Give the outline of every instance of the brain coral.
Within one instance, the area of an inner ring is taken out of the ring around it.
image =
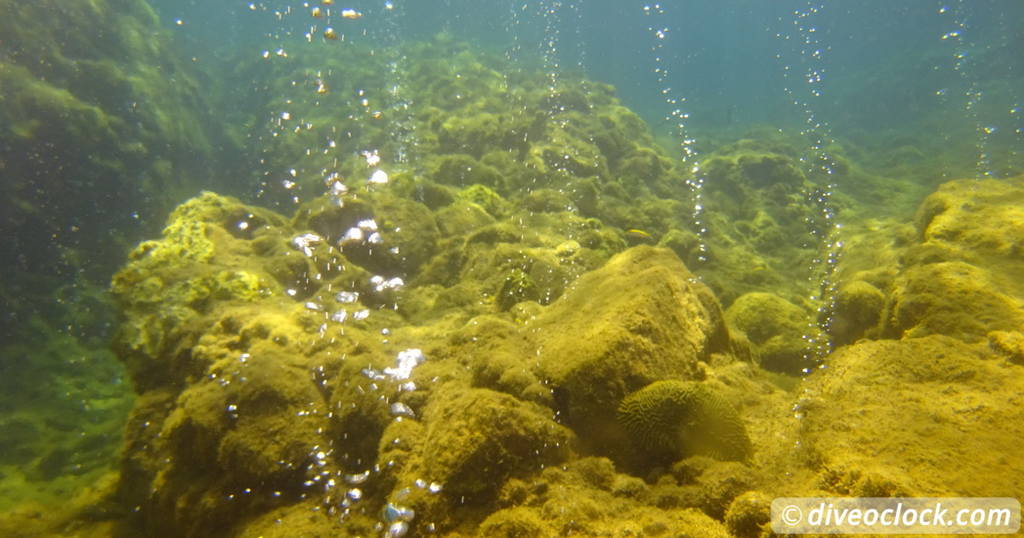
[[[706,455],[725,460],[744,460],[750,455],[751,445],[741,418],[729,402],[710,387],[702,383],[674,380],[667,380],[652,383],[624,398],[618,409],[618,420],[632,436],[637,447],[653,458],[661,460],[674,460],[693,455]]]

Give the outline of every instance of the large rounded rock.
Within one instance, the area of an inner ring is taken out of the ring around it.
[[[525,476],[537,472],[545,466],[562,461],[568,456],[572,434],[552,420],[536,405],[520,401],[510,396],[485,389],[469,389],[447,396],[440,395],[424,411],[425,432],[423,462],[423,475],[443,484],[447,495],[456,497],[463,496],[483,502],[482,496],[495,493],[495,486],[512,476]]]
[[[804,337],[811,329],[810,320],[804,311],[797,306],[774,294],[761,292],[746,293],[737,299],[727,310],[725,315],[731,327],[741,330],[746,334],[758,353],[762,366],[770,370],[794,374],[811,365],[809,348]]]
[[[888,303],[884,331],[891,337],[918,337],[933,334],[943,334],[972,342],[982,340],[989,331],[1015,330],[1024,324],[1024,248],[1020,239],[1024,234],[1024,177],[1004,181],[988,180],[983,181],[959,180],[945,183],[922,203],[914,220],[921,240],[904,251],[903,262],[907,267],[894,284]]]
[[[694,277],[671,250],[642,246],[630,249],[613,257],[601,268],[583,276],[536,320],[539,343],[538,363],[539,376],[551,384],[560,418],[574,428],[591,446],[607,453],[616,446],[628,451],[629,442],[616,420],[616,412],[621,400],[628,394],[660,379],[698,379],[703,377],[702,363],[714,353],[729,353],[731,344],[718,302],[707,288]]]

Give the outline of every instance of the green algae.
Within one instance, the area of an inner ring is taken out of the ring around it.
[[[216,121],[198,87],[192,66],[180,57],[151,7],[141,0],[61,2],[0,2],[3,49],[0,72],[0,212],[4,215],[0,246],[5,253],[0,296],[4,305],[3,337],[4,379],[16,384],[4,388],[4,438],[34,453],[11,452],[17,464],[2,471],[2,535],[72,535],[76,516],[112,533],[113,521],[124,517],[124,508],[109,500],[118,480],[110,465],[116,461],[124,419],[132,405],[131,383],[109,349],[110,329],[117,321],[116,310],[103,290],[131,244],[150,233],[171,208],[216,174],[213,145],[223,143]],[[155,294],[160,279],[147,277],[136,283]],[[245,283],[226,274],[210,278],[236,287]],[[160,348],[159,336],[150,334],[144,346]],[[168,325],[185,319],[168,314]]]
[[[155,486],[157,502],[144,509],[142,521],[189,533],[205,527],[272,535],[272,520],[292,521],[310,532],[368,532],[387,504],[415,510],[417,520],[444,534],[544,535],[659,532],[680,527],[702,535],[758,536],[765,524],[765,498],[782,494],[899,495],[933,490],[939,483],[902,470],[895,459],[912,451],[931,455],[931,447],[912,446],[920,438],[952,444],[978,403],[1012,421],[1014,406],[988,401],[1000,385],[1012,386],[1010,367],[985,358],[1012,353],[1013,341],[1006,330],[989,335],[995,351],[942,337],[857,343],[829,357],[829,367],[812,373],[802,398],[776,388],[755,358],[765,351],[757,345],[783,333],[796,339],[800,308],[775,295],[736,304],[725,314],[708,288],[695,280],[671,249],[637,246],[584,269],[547,303],[528,297],[509,307],[480,298],[497,289],[502,267],[527,268],[543,259],[562,266],[588,249],[538,214],[533,232],[493,222],[472,205],[459,205],[478,226],[452,227],[451,249],[483,248],[472,262],[421,265],[404,297],[420,306],[373,312],[367,320],[323,326],[324,313],[301,306],[311,297],[328,313],[341,306],[325,290],[353,289],[372,275],[328,240],[316,245],[307,258],[287,242],[312,222],[333,222],[334,207],[310,205],[291,221],[264,214],[262,231],[228,233],[235,214],[257,214],[256,209],[208,194],[186,205],[170,235],[145,251],[171,249],[178,231],[201,230],[208,241],[194,240],[197,256],[178,255],[178,270],[168,261],[145,268],[187,282],[231,253],[236,264],[255,275],[285,248],[311,268],[329,257],[348,269],[308,283],[301,298],[287,298],[278,291],[254,299],[229,294],[212,298],[193,311],[191,368],[183,386],[150,390],[140,399],[134,420],[160,424],[161,442],[156,450],[133,452],[123,476],[122,495]],[[370,473],[360,500],[345,519],[299,517],[334,496],[300,484],[313,478],[306,469],[333,469],[336,477]],[[888,302],[899,279],[860,274],[848,294],[863,294],[867,311],[878,313],[880,294]],[[396,352],[419,346],[427,359],[408,377],[416,389],[374,373],[392,366]],[[659,414],[645,395],[660,387],[680,387],[684,406]],[[227,483],[243,483],[257,493],[280,492],[280,497],[218,503],[211,500],[231,493]],[[973,426],[978,450],[1008,441],[988,422]],[[445,316],[421,315],[459,288],[474,309],[453,302]],[[964,474],[946,481],[952,491],[980,492],[978,482]],[[968,415],[933,410],[928,402],[946,401],[955,393]],[[372,214],[378,198],[370,194],[352,209]],[[864,459],[861,449],[866,442],[887,456]],[[907,413],[919,425],[893,436]],[[958,456],[922,459],[947,469]],[[127,446],[139,446],[145,439],[130,434]],[[1011,494],[1013,473],[999,490]],[[656,417],[621,421],[624,414]],[[364,286],[359,302],[374,300]],[[740,329],[755,343],[753,355]],[[746,318],[767,315],[772,324]],[[132,287],[142,297],[153,289]]]
[[[0,67],[0,84],[4,89],[4,99],[0,103],[0,135],[6,172],[20,179],[2,185],[2,212],[13,217],[5,243],[18,244],[42,233],[52,240],[38,242],[35,248],[20,248],[29,270],[52,275],[60,260],[60,249],[111,254],[110,258],[121,257],[120,244],[111,245],[98,230],[132,230],[131,211],[143,217],[168,211],[207,175],[220,134],[200,94],[193,69],[180,60],[151,7],[140,1],[67,3],[47,1],[25,4],[6,0],[0,6],[5,15],[0,28],[8,46]],[[115,197],[132,209],[118,212],[93,211],[96,206],[105,207]],[[118,237],[114,240],[137,242],[138,237]],[[67,234],[74,227],[86,233]]]
[[[972,247],[1013,259],[1012,243],[980,238],[970,249],[954,241],[993,226],[947,232],[957,205],[928,203],[919,224],[928,250],[901,234],[904,265],[841,272],[842,341],[948,332],[974,343],[986,335],[992,350],[938,337],[863,342],[844,348],[809,378],[799,396],[779,389],[766,369],[796,371],[810,305],[790,274],[814,254],[795,240],[813,209],[802,194],[814,186],[801,172],[791,143],[748,139],[709,158],[710,234],[700,237],[690,227],[685,173],[654,142],[640,118],[619,104],[609,86],[584,81],[552,94],[541,73],[507,75],[449,40],[412,47],[408,89],[424,107],[411,115],[421,142],[409,164],[395,163],[389,186],[362,186],[368,169],[358,151],[379,143],[383,155],[396,151],[386,105],[380,123],[366,110],[334,118],[354,80],[376,80],[380,73],[341,54],[324,61],[353,68],[318,105],[298,99],[292,112],[318,126],[269,144],[267,161],[277,167],[322,141],[319,125],[350,128],[364,148],[341,140],[343,150],[323,158],[315,152],[298,172],[302,199],[293,215],[281,215],[207,192],[173,212],[162,238],[139,245],[111,285],[125,316],[115,344],[140,394],[127,428],[121,474],[110,498],[133,512],[130,529],[154,535],[378,534],[386,506],[414,509],[413,531],[458,536],[658,535],[678,531],[700,536],[759,535],[765,523],[765,499],[784,494],[888,495],[935,491],[939,484],[903,470],[896,456],[909,453],[934,469],[955,467],[954,431],[971,430],[973,447],[1007,446],[998,425],[1019,422],[1019,411],[992,396],[1013,384],[1019,334],[989,318],[956,334],[942,312],[973,313],[955,300],[960,286],[924,287],[941,263],[981,264]],[[644,433],[617,418],[654,386],[698,394],[699,428],[672,413],[651,420],[657,433]],[[353,186],[348,197],[310,196],[323,190],[320,169],[336,171]],[[389,376],[397,355],[416,347],[426,359],[405,380]],[[385,246],[344,242],[345,232],[373,218]],[[951,493],[982,492],[977,482],[960,473],[948,482]],[[977,293],[989,295],[1010,264],[970,270],[994,275]],[[995,464],[1010,470],[999,491],[1015,496],[1012,455]],[[311,66],[274,64],[280,83],[299,70],[312,77]],[[934,437],[954,455],[940,457],[913,442]],[[640,229],[661,247],[630,247],[630,229]],[[371,278],[402,276],[405,286],[382,292]],[[900,436],[902,411],[923,425]],[[693,445],[681,446],[672,431],[682,422]],[[959,398],[956,411],[934,409],[952,393]],[[658,439],[655,460],[639,438]],[[432,46],[451,59],[425,61]],[[709,245],[708,265],[700,261],[702,240]],[[983,408],[997,413],[972,427]],[[701,283],[687,263],[710,275]],[[868,460],[863,445],[885,457]],[[1012,221],[1013,210],[992,211]]]
[[[102,502],[116,482],[116,460],[122,437],[123,420],[134,402],[132,391],[115,356],[92,340],[67,330],[56,330],[47,319],[36,317],[25,324],[15,341],[3,342],[0,352],[7,362],[0,385],[0,435],[5,443],[0,460],[0,513],[0,532],[10,535],[46,534],[53,525],[66,523],[77,514],[93,511],[99,513],[111,509]],[[101,303],[79,314],[81,327],[108,317]],[[99,290],[76,290],[70,292],[85,295]],[[110,512],[114,517],[122,511],[115,509]],[[54,506],[64,506],[64,510],[54,510]],[[74,317],[65,320],[75,324]]]
[[[762,367],[768,370],[792,374],[796,374],[814,364],[809,358],[811,352],[804,336],[810,331],[806,313],[799,307],[771,293],[753,292],[742,295],[726,310],[725,316],[730,326],[744,332],[752,344]]]

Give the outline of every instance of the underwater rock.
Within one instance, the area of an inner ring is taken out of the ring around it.
[[[740,297],[725,311],[725,318],[731,326],[744,332],[754,346],[763,368],[774,371],[795,374],[811,366],[812,362],[808,359],[809,349],[803,336],[811,329],[807,314],[797,306],[774,294],[761,292],[751,292]]]
[[[706,455],[726,460],[743,460],[750,456],[751,446],[743,422],[731,404],[720,394],[704,383],[672,380],[655,382],[625,397],[618,408],[618,419],[629,433],[637,448],[653,459],[661,461],[670,461],[694,455]]]
[[[863,341],[839,349],[828,358],[828,368],[817,370],[805,381],[804,397],[800,401],[800,443],[808,452],[808,458],[820,471],[809,488],[826,489],[840,495],[869,496],[910,495],[941,492],[950,496],[994,495],[1020,497],[1024,480],[1024,465],[1018,445],[1024,434],[1024,410],[1017,398],[1008,395],[1024,392],[1024,379],[1019,374],[1019,366],[997,359],[985,345],[970,345],[948,336],[933,336],[899,340]]]
[[[835,298],[834,314],[829,330],[835,346],[852,343],[872,330],[877,328],[885,307],[886,298],[883,292],[868,282],[858,280],[842,286],[838,291]]]
[[[947,245],[959,252],[962,260],[973,263],[978,262],[993,264],[1003,261],[1020,260],[1024,253],[1021,238],[1024,234],[1024,215],[1020,209],[1024,203],[1024,176],[1003,180],[957,180],[944,183],[922,202],[915,216],[915,223],[923,242]]]
[[[670,249],[685,263],[699,263],[701,239],[697,234],[688,230],[683,230],[672,228],[658,241],[658,246]]]
[[[19,179],[0,183],[0,250],[20,254],[4,258],[4,273],[17,270],[64,279],[81,268],[68,268],[64,256],[89,256],[88,277],[102,280],[115,270],[125,242],[134,242],[160,224],[148,218],[169,211],[182,192],[194,192],[209,180],[218,181],[218,154],[233,155],[237,147],[227,137],[207,95],[198,87],[196,66],[183,58],[153,8],[143,0],[70,4],[56,0],[41,0],[27,4],[8,0],[0,1],[0,35],[4,36],[5,53],[0,61],[0,83],[4,97],[0,104],[0,158],[6,175]],[[29,286],[18,293],[36,293]]]
[[[616,423],[616,409],[627,394],[660,379],[700,379],[704,375],[700,365],[714,353],[729,353],[732,344],[717,301],[707,288],[698,282],[670,250],[646,246],[629,249],[613,257],[602,267],[580,277],[566,294],[546,309],[535,322],[540,348],[538,376],[551,384],[559,414],[594,450],[630,452],[630,444]]]
[[[492,512],[477,530],[477,534],[490,536],[492,530],[499,536],[524,536],[514,533],[522,528],[531,531],[527,536],[658,536],[672,532],[693,536],[724,537],[729,536],[723,525],[693,505],[656,506],[647,485],[640,479],[616,472],[610,461],[603,458],[582,458],[560,466],[548,468],[530,481],[510,480],[503,489],[501,509]]]
[[[886,305],[885,334],[892,337],[914,337],[932,334],[943,334],[971,342],[981,341],[991,331],[1012,331],[1024,324],[1024,270],[1021,261],[1021,237],[1024,232],[1024,216],[1019,209],[1024,202],[1024,177],[1005,180],[958,180],[945,183],[921,204],[914,219],[919,235],[919,242],[909,246],[902,257],[905,267],[894,284]]]
[[[726,525],[730,532],[739,538],[757,538],[766,535],[770,532],[770,509],[772,497],[760,491],[748,491],[733,500],[725,514],[724,518]]]
[[[458,191],[457,195],[457,199],[475,203],[484,209],[488,214],[496,219],[504,217],[512,210],[512,206],[494,190],[479,184],[474,184]]]
[[[509,311],[518,304],[530,302],[546,305],[561,296],[565,287],[582,273],[599,265],[619,243],[614,243],[609,231],[581,218],[563,213],[558,215],[544,214],[531,215],[522,226],[503,221],[472,229],[462,229],[463,234],[442,242],[441,248],[425,266],[413,283],[415,287],[430,285],[444,286],[429,293],[412,291],[417,298],[412,310],[406,310],[409,317],[426,321],[460,310],[466,318],[485,313]],[[562,247],[567,244],[566,237],[575,235],[587,243],[569,251]]]
[[[323,417],[294,420],[298,413],[309,409],[309,403],[320,401],[320,396],[304,370],[280,351],[275,352],[270,346],[252,346],[244,364],[233,357],[218,362],[210,369],[220,375],[206,381],[193,384],[179,396],[176,408],[165,422],[161,433],[173,455],[166,476],[186,476],[203,469],[212,475],[229,477],[241,483],[259,484],[263,488],[289,488],[302,481],[304,463],[312,460],[308,440],[316,438],[316,430],[327,425]],[[193,488],[199,479],[190,476]],[[225,386],[223,380],[235,381]]]
[[[506,311],[516,304],[525,301],[538,301],[541,296],[536,284],[530,276],[525,272],[518,268],[514,268],[507,274],[496,295],[496,304],[501,311]]]
[[[437,224],[442,237],[454,237],[469,233],[495,223],[495,219],[481,206],[471,201],[461,199],[436,212],[436,218]]]
[[[758,482],[759,475],[745,463],[737,461],[721,461],[704,456],[691,456],[672,465],[668,473],[659,477],[657,485],[651,490],[655,494],[662,489],[666,494],[663,502],[682,502],[700,508],[704,513],[717,520],[722,520],[727,509],[733,501],[743,493],[755,487]]]
[[[800,143],[779,133],[762,133],[755,139],[744,139],[718,148],[701,162],[701,176],[704,184],[702,206],[705,210],[701,218],[708,231],[699,238],[703,245],[698,258],[703,260],[702,275],[723,304],[729,304],[745,293],[768,290],[785,297],[805,297],[814,293],[809,283],[791,276],[806,273],[817,253],[805,238],[811,233],[819,233],[829,225],[821,220],[812,195],[817,186],[804,175],[800,158]]]
[[[170,215],[162,239],[142,242],[129,256],[129,263],[112,278],[111,290],[125,315],[115,338],[115,347],[140,391],[182,379],[192,371],[188,349],[195,341],[199,328],[191,325],[197,322],[217,303],[262,301],[275,294],[284,294],[281,285],[263,268],[238,264],[240,260],[254,257],[259,240],[268,237],[284,243],[282,218],[266,210],[243,205],[235,199],[206,193],[183,204]]]
[[[425,204],[399,197],[389,192],[371,192],[340,205],[324,195],[304,204],[297,213],[292,225],[296,230],[312,230],[328,244],[337,246],[346,259],[375,274],[406,277],[416,272],[434,253],[440,234],[433,214]]]
[[[559,190],[548,188],[534,189],[524,198],[523,204],[526,209],[533,212],[547,212],[556,213],[568,211],[570,212],[575,211],[574,205],[570,198]]]
[[[998,276],[981,267],[958,261],[911,266],[897,278],[887,306],[885,329],[887,335],[899,338],[912,338],[935,334],[951,336],[970,342],[976,342],[985,338],[987,333],[994,330],[1013,330],[1024,325],[1024,304],[1020,299],[1004,293],[1005,288]]]
[[[1001,355],[1005,357],[1011,362],[1020,365],[1024,365],[1024,333],[1017,331],[991,331],[987,336],[990,347]]]
[[[136,449],[126,458],[123,482],[125,488],[151,487],[141,511],[147,524],[171,533],[193,534],[236,524],[243,514],[254,514],[296,494],[316,462],[325,463],[313,446],[328,447],[326,406],[311,363],[330,364],[329,354],[318,355],[315,328],[304,315],[265,304],[261,306],[229,303],[216,310],[220,316],[195,344],[185,387],[169,377],[164,386],[147,391],[161,398],[135,409],[142,426],[127,429],[125,442]]]
[[[385,310],[370,315],[363,302],[374,295],[353,285],[370,286],[369,277],[316,234],[297,234],[283,217],[209,192],[183,204],[172,214],[162,239],[141,243],[111,285],[125,317],[114,341],[121,360],[125,362],[140,395],[125,435],[125,453],[119,497],[137,509],[146,531],[166,535],[191,535],[224,532],[240,521],[296,499],[302,490],[328,480],[310,470],[370,464],[376,454],[376,437],[365,457],[356,443],[335,452],[330,434],[367,433],[345,422],[346,408],[339,406],[336,413],[326,413],[333,393],[350,386],[333,380],[341,372],[372,383],[358,368],[384,369],[395,360],[379,348],[380,323],[390,325],[396,315]],[[369,418],[371,409],[357,407]]]
[[[480,525],[478,531],[480,535],[501,538],[512,538],[535,537],[555,536],[552,530],[547,528],[535,510],[525,507],[514,507],[493,512]]]
[[[549,411],[535,404],[518,400],[508,395],[486,389],[466,388],[450,383],[433,391],[422,412],[421,427],[395,438],[386,437],[381,441],[393,446],[381,450],[379,468],[385,469],[389,483],[395,486],[389,498],[396,499],[416,511],[418,521],[428,521],[441,530],[451,527],[467,516],[466,510],[475,512],[492,505],[499,493],[501,485],[510,479],[533,476],[544,468],[567,461],[573,453],[574,436],[571,431],[555,422]],[[415,483],[437,483],[435,490],[412,487]],[[389,426],[386,436],[396,435],[394,426]]]
[[[433,159],[429,166],[433,168],[430,176],[433,181],[439,184],[465,188],[475,185],[479,185],[498,192],[507,192],[503,179],[503,175],[493,167],[482,163],[470,156],[458,153],[439,156]]]
[[[485,389],[453,390],[437,394],[424,411],[425,432],[421,474],[425,477],[445,485],[445,496],[456,500],[463,496],[478,503],[487,502],[486,495],[497,493],[493,487],[513,476],[531,475],[542,468],[565,460],[571,452],[572,433],[555,422],[537,406],[517,400],[507,395]]]
[[[437,135],[440,153],[467,154],[479,159],[486,153],[497,147],[507,148],[517,154],[522,154],[528,146],[527,142],[529,134],[537,134],[543,121],[542,115],[531,115],[511,111],[499,114],[483,112],[470,116],[454,115],[448,116],[438,128]],[[481,183],[493,186],[498,182],[472,181],[468,183]],[[438,182],[458,184],[458,182],[442,181]],[[440,179],[447,174],[435,175]]]

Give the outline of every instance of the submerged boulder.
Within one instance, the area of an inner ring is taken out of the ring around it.
[[[951,337],[936,335],[892,341],[864,341],[840,349],[829,358],[829,367],[809,376],[799,407],[803,448],[813,454],[807,459],[817,462],[817,487],[838,495],[879,496],[947,493],[951,496],[1019,496],[1024,478],[1024,465],[1017,445],[1024,436],[1024,414],[1018,400],[1007,395],[1024,392],[1024,381],[1017,366],[997,359],[985,346],[969,345]]]
[[[772,293],[752,292],[737,298],[724,314],[731,327],[743,331],[754,346],[763,368],[774,371],[795,374],[813,365],[810,350],[805,336],[811,329],[809,316],[799,307]]]
[[[539,343],[538,376],[551,384],[559,416],[580,434],[585,445],[606,454],[618,452],[620,458],[631,452],[630,442],[616,419],[620,402],[629,394],[653,382],[665,379],[703,379],[703,364],[714,353],[730,353],[732,345],[718,302],[707,288],[696,279],[670,250],[640,245],[613,257],[602,267],[579,278],[565,294],[538,316],[534,324]]]
[[[896,280],[888,298],[884,323],[885,334],[894,337],[918,337],[933,334],[944,334],[970,342],[982,341],[988,332],[1017,330],[1024,324],[1024,251],[1020,243],[1024,232],[1024,177],[1005,180],[959,180],[945,183],[922,203],[914,219],[919,235],[917,242],[907,247],[902,255],[905,267]]]

